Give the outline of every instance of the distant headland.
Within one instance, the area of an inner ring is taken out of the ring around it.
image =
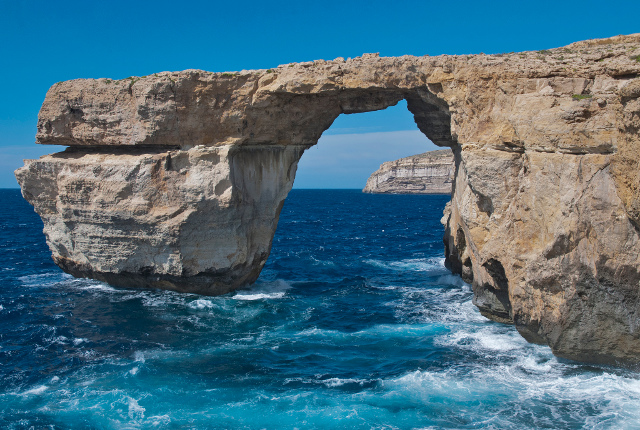
[[[363,192],[369,193],[394,194],[451,194],[454,174],[454,158],[451,149],[444,149],[424,153],[383,163],[368,179]]]

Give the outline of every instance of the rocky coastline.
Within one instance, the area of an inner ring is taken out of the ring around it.
[[[364,193],[417,194],[451,194],[454,175],[454,163],[453,154],[450,149],[444,149],[424,153],[383,163],[378,170],[371,174],[363,190]]]
[[[15,172],[23,194],[41,217],[54,261],[66,272],[126,286],[152,287],[204,294],[222,294],[255,281],[267,259],[283,202],[292,186],[299,158],[340,115],[383,109],[405,99],[419,129],[436,145],[451,148],[454,159],[452,198],[443,217],[447,266],[473,285],[475,305],[490,319],[513,324],[528,341],[548,344],[556,355],[580,361],[628,366],[640,366],[640,106],[640,34],[579,42],[549,50],[490,55],[380,57],[369,53],[355,59],[285,64],[272,69],[222,73],[190,70],[123,79],[81,79],[57,83],[48,91],[39,115],[37,143],[69,146],[68,150],[29,161]]]

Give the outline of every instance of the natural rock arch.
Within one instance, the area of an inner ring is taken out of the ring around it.
[[[637,364],[640,350],[639,286],[640,276],[638,149],[640,65],[629,53],[640,54],[640,35],[575,43],[557,50],[499,55],[380,58],[374,54],[346,61],[342,59],[285,65],[275,69],[218,74],[195,70],[114,81],[108,79],[65,81],[50,88],[39,116],[37,140],[43,144],[69,145],[68,151],[29,161],[16,173],[24,194],[42,218],[55,262],[67,272],[126,286],[147,286],[210,294],[225,293],[255,280],[268,256],[280,209],[293,183],[298,160],[340,114],[380,110],[405,98],[420,130],[435,144],[452,147],[457,167],[451,204],[445,209],[447,263],[473,285],[475,301],[484,315],[499,321],[512,322],[528,340],[548,343],[556,354],[584,361]]]

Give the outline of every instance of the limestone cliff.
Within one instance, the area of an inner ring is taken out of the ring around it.
[[[24,195],[43,219],[45,233],[56,264],[70,273],[130,286],[149,286],[210,294],[223,293],[255,281],[268,255],[281,206],[293,182],[299,157],[341,113],[354,113],[383,109],[405,98],[419,128],[434,144],[452,148],[456,164],[452,200],[444,215],[447,265],[473,284],[475,302],[486,317],[512,323],[528,340],[547,343],[560,356],[586,361],[640,365],[640,135],[640,34],[574,43],[566,47],[541,51],[492,55],[381,58],[371,54],[359,58],[283,65],[273,69],[220,74],[194,70],[121,80],[93,79],[61,82],[49,89],[39,115],[37,142],[71,146],[67,151],[28,161],[16,173]]]
[[[451,194],[454,170],[453,154],[450,149],[432,151],[383,163],[368,179],[363,192],[371,193],[416,194]]]

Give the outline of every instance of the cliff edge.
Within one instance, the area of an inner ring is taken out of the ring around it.
[[[123,79],[82,79],[58,83],[47,92],[38,120],[37,143],[69,146],[68,150],[29,161],[15,173],[24,195],[44,221],[44,231],[55,262],[66,272],[126,286],[154,287],[206,294],[222,294],[256,280],[268,256],[282,205],[293,183],[300,157],[340,115],[383,109],[405,99],[419,129],[436,145],[451,148],[455,158],[452,198],[444,213],[446,265],[473,285],[474,302],[487,318],[513,324],[527,340],[548,344],[556,355],[582,361],[640,366],[640,34],[580,42],[549,50],[490,55],[380,57],[369,53],[357,58],[281,65],[274,69],[221,73],[190,70]]]
[[[450,194],[452,190],[452,185],[454,173],[454,158],[451,149],[444,149],[424,153],[383,163],[368,179],[363,191],[367,193],[418,194]]]

